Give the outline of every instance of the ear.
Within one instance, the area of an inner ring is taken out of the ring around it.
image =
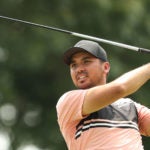
[[[110,63],[108,62],[104,62],[104,70],[106,74],[107,76],[110,70]]]

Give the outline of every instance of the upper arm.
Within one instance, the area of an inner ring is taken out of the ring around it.
[[[103,85],[92,88],[88,90],[85,96],[83,106],[83,112],[82,110],[83,115],[87,115],[100,109],[112,103],[116,100],[122,97],[120,96],[123,96],[123,88],[119,85],[121,84],[109,83],[104,85]]]
[[[86,115],[96,111],[112,103],[120,98],[122,98],[133,93],[139,89],[142,85],[148,81],[150,77],[148,76],[150,75],[149,70],[150,64],[146,65],[145,65],[130,71],[130,72],[124,74],[115,80],[107,84],[95,87],[92,88],[88,90],[86,95],[85,98],[83,106],[83,115]]]

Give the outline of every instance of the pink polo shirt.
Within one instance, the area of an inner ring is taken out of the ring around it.
[[[58,122],[62,134],[69,150],[127,150],[143,150],[142,140],[141,138],[141,134],[145,135],[149,134],[146,127],[150,124],[150,110],[143,106],[132,101],[131,99],[127,98],[120,99],[114,103],[103,109],[88,116],[82,117],[82,106],[84,101],[84,97],[86,93],[86,90],[75,90],[66,93],[60,98],[56,106],[58,118]]]

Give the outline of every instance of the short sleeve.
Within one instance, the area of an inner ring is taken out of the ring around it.
[[[58,119],[58,124],[59,122],[60,126],[63,126],[69,123],[74,121],[81,120],[83,118],[82,113],[82,108],[84,100],[85,94],[86,94],[86,90],[76,90],[68,92],[61,96],[56,106],[57,113]]]
[[[138,115],[138,123],[140,131],[141,134],[145,136],[150,136],[150,109],[138,103],[135,103],[136,109],[137,107]]]

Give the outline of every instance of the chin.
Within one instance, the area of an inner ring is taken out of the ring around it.
[[[77,85],[77,88],[82,89],[88,89],[92,87],[92,85],[86,84],[84,85]]]

